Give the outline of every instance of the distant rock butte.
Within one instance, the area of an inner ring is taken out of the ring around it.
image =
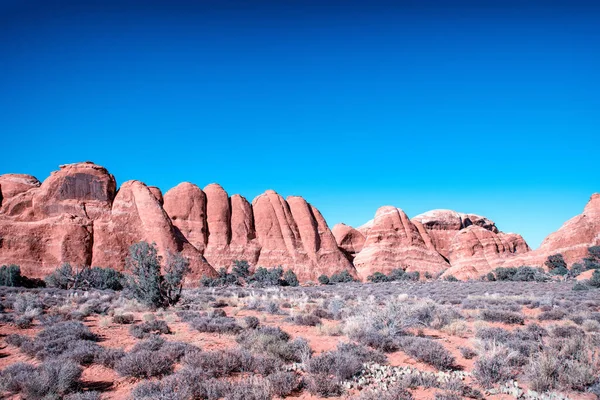
[[[452,275],[460,279],[475,279],[499,266],[542,265],[550,254],[562,253],[569,265],[585,257],[589,246],[600,244],[600,194],[594,194],[582,213],[566,222],[559,230],[548,236],[537,250],[532,251],[520,234],[500,232],[494,222],[482,216],[447,210],[432,210],[410,219],[401,209],[392,206],[380,207],[374,219],[357,228],[338,223],[331,231],[321,213],[301,197],[291,196],[286,199],[270,189],[251,202],[239,195],[229,195],[219,184],[210,184],[203,189],[185,181],[163,194],[160,189],[137,181],[124,182],[118,190],[115,178],[104,168],[90,162],[63,165],[42,182],[28,174],[0,174],[0,264],[19,264],[25,275],[42,278],[62,263],[111,267],[122,270],[131,244],[141,241],[156,243],[160,255],[178,251],[190,260],[192,272],[188,283],[192,284],[203,275],[214,276],[219,268],[230,268],[235,260],[247,260],[252,268],[281,266],[294,271],[301,281],[315,280],[322,274],[329,275],[343,271],[363,280],[376,271],[387,273],[396,268],[420,272],[422,277]]]

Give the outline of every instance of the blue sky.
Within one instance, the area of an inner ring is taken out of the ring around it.
[[[259,1],[140,2],[135,1],[0,1],[0,128],[1,136],[0,173],[23,172],[43,179],[60,164],[88,160],[105,165],[120,182],[136,178],[165,191],[184,180],[203,186],[218,181],[230,194],[239,193],[251,199],[268,188],[285,195],[301,195],[321,210],[331,227],[339,221],[357,226],[372,218],[379,205],[396,205],[412,216],[437,207],[482,214],[496,221],[501,230],[522,233],[533,248],[567,219],[581,212],[590,195],[598,190],[600,129],[600,7],[581,1],[326,1]]]

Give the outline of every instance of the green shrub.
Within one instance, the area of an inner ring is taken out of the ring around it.
[[[389,282],[389,277],[384,274],[380,272],[375,272],[374,274],[367,277],[367,280],[374,283]]]
[[[282,280],[283,270],[281,266],[274,268],[269,268],[271,269],[261,267],[257,268],[253,275],[248,279],[249,283],[256,286],[262,287],[273,286],[279,286]]]
[[[287,270],[284,274],[283,278],[283,282],[286,284],[283,286],[288,286],[295,287],[299,286],[299,281],[296,274],[291,270]]]
[[[51,274],[45,277],[46,286],[64,289],[75,289],[84,290],[93,289],[102,289],[121,290],[123,287],[122,282],[125,280],[123,274],[111,268],[89,267],[85,266],[75,270],[69,263],[65,263],[58,268]]]
[[[331,283],[343,283],[352,282],[355,280],[354,279],[347,270],[341,271],[343,272],[333,274],[330,278],[329,281]]]
[[[319,284],[320,282],[322,285],[326,285],[330,283],[330,280],[328,276],[324,274],[318,277]]]
[[[20,267],[16,265],[12,264],[8,266],[4,265],[0,268],[0,286],[8,286],[13,287],[22,286],[22,279]]]
[[[189,262],[179,253],[174,254],[168,253],[165,269],[165,274],[161,275],[160,257],[158,256],[155,244],[150,245],[146,242],[140,242],[131,246],[129,250],[129,255],[126,261],[126,268],[132,274],[127,277],[127,286],[131,291],[136,299],[142,303],[152,307],[166,307],[175,304],[179,301],[183,285],[183,280],[185,276],[189,271]]]
[[[566,269],[567,265],[564,259],[562,254],[558,253],[559,254],[550,255],[544,263],[549,269],[550,270],[552,270],[556,268],[562,268]]]

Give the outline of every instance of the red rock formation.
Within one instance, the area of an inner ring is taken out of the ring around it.
[[[334,236],[339,247],[348,255],[351,262],[358,253],[362,250],[365,240],[365,236],[358,230],[342,223],[337,223],[332,229],[332,233]]]
[[[0,176],[0,199],[3,199],[7,200],[19,194],[40,186],[40,183],[38,179],[30,175],[22,174],[5,174]]]
[[[19,265],[23,274],[30,277],[43,277],[54,271],[55,268],[65,262],[70,262],[76,265],[89,265],[91,261],[92,233],[92,224],[89,219],[65,214],[39,220],[25,221],[17,221],[0,215],[0,265],[9,264]]]
[[[394,268],[404,268],[408,271],[419,271],[423,276],[426,272],[435,275],[445,270],[449,265],[439,253],[428,247],[419,230],[401,209],[389,206],[385,206],[377,210],[373,223],[367,233],[363,248],[355,257],[354,264],[360,277],[364,279],[375,272],[389,273]]]
[[[548,256],[559,253],[562,254],[565,260],[569,266],[574,263],[579,261],[588,255],[587,248],[596,245],[600,245],[600,194],[597,193],[592,195],[582,213],[565,222],[560,229],[546,237],[538,249],[511,259],[506,262],[503,266],[519,266],[523,265],[538,266],[543,266]]]
[[[151,192],[158,201],[161,206],[164,205],[164,200],[162,192],[159,187],[154,186],[150,186],[148,187]]]
[[[452,275],[459,279],[476,279],[486,274],[502,264],[518,250],[528,251],[528,247],[520,235],[510,234],[497,234],[478,225],[472,225],[459,231],[455,236],[451,244],[449,252],[449,260],[452,267],[444,273],[445,276]]]
[[[329,275],[346,270],[356,277],[355,270],[339,249],[332,234],[321,215],[314,207],[310,206],[302,199],[298,197],[290,197],[287,202],[274,191],[270,190],[255,198],[252,204],[257,238],[261,248],[259,258],[256,264],[260,266],[271,267],[280,265],[293,270],[301,280],[316,280],[321,273]]]
[[[36,179],[26,179],[26,185],[16,188],[5,182],[14,182],[14,175],[0,177],[9,195],[0,212],[0,263],[18,263],[26,275],[41,278],[66,261],[76,265],[95,265],[122,269],[130,245],[143,240],[157,243],[160,253],[164,255],[168,251],[182,251],[190,260],[193,272],[198,276],[203,274],[214,275],[214,270],[206,263],[201,254],[182,237],[177,236],[169,218],[162,208],[157,191],[153,192],[141,182],[132,181],[124,183],[115,198],[116,184],[114,178],[103,167],[87,162],[62,166],[39,186]]]
[[[33,207],[36,218],[44,218],[64,214],[69,214],[94,219],[105,213],[109,212],[116,190],[116,182],[113,176],[104,168],[89,162],[61,165],[59,170],[52,173],[33,194]]]
[[[173,223],[187,240],[191,244],[200,251],[203,252],[208,242],[208,230],[206,220],[206,194],[197,186],[188,182],[183,182],[165,193],[164,198],[164,209],[171,218]]]
[[[472,225],[479,226],[490,231],[497,233],[498,230],[494,222],[484,217],[473,214],[465,214],[450,210],[437,209],[418,215],[410,220],[414,223],[420,223],[424,227],[436,250],[447,259],[451,244],[455,236],[460,230]]]

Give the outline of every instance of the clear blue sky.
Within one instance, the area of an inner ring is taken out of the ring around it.
[[[91,160],[107,167],[120,182],[136,178],[165,191],[184,180],[203,186],[218,181],[230,194],[239,193],[251,199],[270,187],[285,196],[302,195],[322,211],[330,226],[342,221],[357,226],[372,218],[378,206],[390,204],[402,208],[411,216],[437,207],[482,214],[496,221],[501,230],[521,232],[533,248],[571,216],[580,213],[592,192],[599,191],[600,97],[600,8],[589,1],[393,1],[226,1],[169,1],[0,1],[0,173],[15,172],[30,173],[42,180],[61,163]]]

